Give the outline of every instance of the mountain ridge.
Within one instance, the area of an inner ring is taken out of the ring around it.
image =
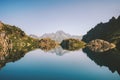
[[[117,40],[112,38],[116,38],[114,37],[119,38],[120,34],[120,16],[117,18],[113,17],[107,22],[106,23],[102,23],[102,22],[96,25],[95,27],[88,31],[86,35],[84,35],[82,40],[86,42],[88,42],[94,39],[101,39],[111,42],[116,43],[118,42],[114,42]]]
[[[50,38],[58,42],[62,42],[62,40],[70,38],[78,39],[81,40],[82,38],[82,36],[72,35],[68,34],[70,33],[65,33],[64,31],[60,30],[54,33],[46,33],[39,37],[42,38]]]

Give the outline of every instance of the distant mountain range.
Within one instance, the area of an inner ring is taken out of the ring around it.
[[[46,33],[39,37],[35,35],[29,35],[34,38],[40,38],[38,39],[45,38],[51,38],[51,39],[56,41],[59,42],[60,42],[65,39],[72,38],[81,40],[82,36],[71,35],[62,31],[58,31],[55,33]]]
[[[38,39],[39,37],[33,34],[28,35],[33,38]]]

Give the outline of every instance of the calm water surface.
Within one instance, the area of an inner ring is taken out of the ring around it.
[[[30,52],[29,52],[23,57],[19,60],[14,62],[7,63],[0,71],[0,80],[120,80],[120,75],[116,72],[112,73],[109,69],[108,67],[102,66],[101,67],[98,65],[87,56],[87,54],[82,52],[82,50],[76,51],[67,52],[67,51],[63,53],[56,52],[54,54],[54,51],[49,52],[45,52],[41,50],[38,49]],[[57,55],[55,54],[57,53]]]

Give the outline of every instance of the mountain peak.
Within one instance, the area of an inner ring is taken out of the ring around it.
[[[65,32],[61,30],[57,31],[56,30],[56,34],[65,34]]]
[[[81,36],[74,36],[64,32],[65,31],[60,30],[55,33],[48,33],[44,34],[39,38],[51,38],[51,39],[56,41],[59,42],[60,42],[65,39],[72,38],[78,39],[81,40]]]
[[[119,44],[120,30],[120,25],[119,27],[120,23],[120,17],[117,18],[117,19],[114,17],[113,17],[108,21],[110,22],[102,23],[101,25],[97,25],[92,29],[89,31],[88,31],[86,35],[84,35],[82,40],[86,42],[88,42],[94,39],[103,39],[103,40],[117,44]]]
[[[119,15],[117,19],[120,19],[120,17]]]
[[[65,32],[61,30],[57,30],[59,31],[56,31],[56,33],[65,33]]]
[[[110,22],[115,21],[117,19],[114,17],[113,16],[110,20]]]

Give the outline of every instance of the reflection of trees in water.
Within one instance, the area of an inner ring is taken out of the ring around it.
[[[97,65],[101,66],[105,66],[109,68],[112,72],[113,72],[117,71],[120,75],[120,63],[119,65],[120,59],[120,53],[119,55],[120,51],[116,49],[115,49],[104,52],[94,52],[87,48],[84,48],[83,51],[84,52],[86,53],[88,57],[94,61]],[[7,50],[6,48],[4,52],[4,50],[0,50],[0,68],[4,67],[6,63],[11,62],[17,61],[18,60],[24,56],[25,54],[26,53],[34,49],[35,49],[35,47],[33,48],[29,47],[25,47],[21,49],[19,48],[21,47],[16,47],[14,50],[14,48],[12,49],[8,47],[7,46]],[[69,49],[67,50],[62,49],[62,48],[63,47],[59,46],[55,48],[51,48],[53,49],[47,52],[56,53],[56,55],[62,56],[63,55],[70,52],[71,50],[69,52]],[[78,48],[74,49],[77,50],[78,50]]]
[[[29,52],[30,51],[32,50],[28,48],[26,48],[22,50],[19,50],[15,49],[17,50],[14,49],[10,50],[9,48],[6,52],[0,51],[0,68],[4,67],[6,64],[6,63],[10,62],[14,62],[18,60],[23,57],[24,57],[25,53]],[[4,53],[4,54],[3,55],[3,53]]]
[[[73,51],[78,50],[84,47],[86,43],[84,43],[84,42],[77,39],[75,39],[69,38],[71,39],[66,39],[62,41],[60,45],[61,45],[62,48],[66,50]]]
[[[12,49],[8,47],[7,47],[6,51],[1,50],[0,53],[0,68],[4,67],[6,64],[6,63],[10,62],[14,62],[22,58],[22,56],[23,58],[25,54],[30,51],[36,49],[35,47],[34,49],[30,47],[24,47],[24,49],[22,48],[23,49],[19,49],[21,48],[16,46],[15,50],[14,48]],[[56,46],[58,47],[54,48],[47,52],[53,53],[57,53],[55,54],[61,56],[63,55],[70,52],[70,51],[62,49],[62,47],[60,46]]]
[[[97,65],[101,66],[105,66],[109,68],[109,69],[113,74],[116,70],[120,75],[120,51],[116,49],[111,50],[104,52],[101,53],[95,52],[92,51],[87,48],[85,48],[84,47],[83,52],[85,52],[90,59],[94,61]]]

